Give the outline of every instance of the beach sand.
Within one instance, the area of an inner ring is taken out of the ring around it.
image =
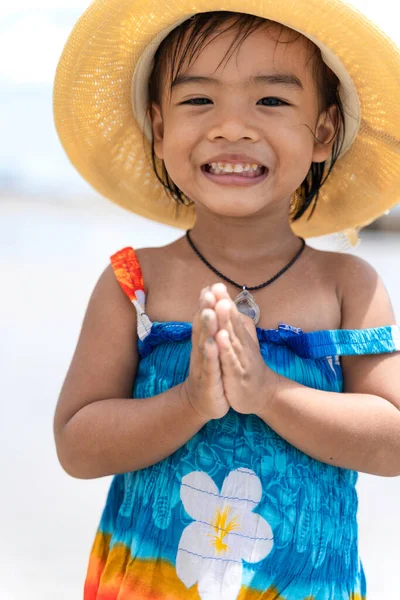
[[[0,553],[0,599],[8,600],[80,600],[88,557],[111,478],[86,481],[73,479],[64,473],[57,460],[52,433],[52,421],[57,398],[74,350],[87,302],[99,275],[107,265],[110,254],[127,245],[138,247],[164,245],[183,234],[179,230],[156,224],[135,216],[101,199],[74,201],[0,198],[0,266],[3,280],[0,317],[1,327],[2,402],[0,426],[2,490],[0,504],[3,517]],[[359,499],[360,550],[368,581],[369,600],[398,600],[400,587],[399,550],[400,524],[400,478],[384,478],[361,474],[358,485]],[[400,314],[400,281],[399,276],[400,234],[366,233],[356,253],[370,261],[381,275],[391,295],[398,319]],[[332,241],[318,240],[316,246],[331,247]]]

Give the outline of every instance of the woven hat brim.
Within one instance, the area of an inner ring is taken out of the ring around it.
[[[131,104],[131,86],[136,67],[143,53],[161,31],[197,12],[224,10],[244,12],[243,0],[231,0],[224,3],[214,0],[184,1],[167,4],[154,0],[148,4],[136,0],[96,0],[79,20],[67,41],[57,69],[54,90],[54,119],[59,137],[72,163],[83,177],[99,192],[122,207],[153,220],[182,228],[192,227],[195,217],[194,206],[181,206],[177,215],[176,204],[166,193],[152,171],[150,146],[143,133],[144,124],[136,121]],[[299,0],[295,3],[279,0],[246,0],[245,12],[280,22],[319,40],[334,52],[346,69],[355,85],[361,109],[361,120],[357,137],[344,156],[338,160],[329,178],[321,189],[317,208],[309,221],[306,215],[292,226],[295,232],[305,238],[364,227],[399,202],[400,161],[400,53],[394,43],[359,12],[346,3],[338,0]]]

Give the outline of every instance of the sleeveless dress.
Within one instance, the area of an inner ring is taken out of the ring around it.
[[[144,469],[114,476],[90,558],[84,593],[84,600],[362,600],[366,597],[366,581],[358,550],[356,472],[326,464],[310,457],[288,443],[257,416],[240,414],[231,409],[223,418],[210,421],[182,447],[160,462]],[[256,328],[261,354],[269,367],[289,378],[309,387],[334,392],[344,391],[339,356],[386,353],[400,350],[400,327],[392,326],[361,330],[328,330],[306,333],[298,328],[282,324],[275,330]],[[139,361],[132,397],[142,399],[159,394],[184,381],[188,377],[191,347],[191,322],[151,322],[145,312],[145,293],[141,269],[133,248],[127,247],[114,254],[111,260],[116,277],[137,311]]]

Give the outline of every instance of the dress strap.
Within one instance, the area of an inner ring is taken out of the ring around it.
[[[143,277],[140,265],[133,247],[126,247],[113,254],[110,258],[113,269],[118,282],[135,307],[137,314],[137,327],[138,337],[143,341],[150,332],[152,323],[145,312],[145,301],[146,297],[145,293]]]
[[[293,349],[299,356],[307,358],[318,358],[334,356],[367,355],[389,353],[400,351],[400,326],[396,325],[367,329],[345,330],[324,330],[306,333],[300,331],[294,332],[292,328],[287,330],[282,325],[279,330],[281,338],[284,338],[285,343]]]

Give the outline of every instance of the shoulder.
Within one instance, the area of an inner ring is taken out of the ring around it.
[[[174,243],[159,247],[147,247],[135,249],[135,253],[140,267],[143,279],[145,293],[146,297],[152,287],[152,282],[156,282],[165,277],[172,264],[176,264],[177,256],[175,250],[175,241]]]
[[[308,247],[311,250],[314,263],[320,271],[328,273],[337,284],[338,288],[342,287],[349,275],[352,277],[354,276],[369,277],[376,276],[376,272],[372,266],[365,260],[353,254],[348,253],[323,250],[319,250]]]
[[[135,329],[136,319],[135,311],[132,308],[132,302],[128,295],[120,278],[116,277],[115,268],[110,262],[104,269],[100,275],[92,292],[88,307],[92,309],[102,305],[106,307],[109,311],[113,313],[115,319],[121,319],[126,325],[130,323],[131,330]]]
[[[360,257],[350,253],[332,252],[323,252],[326,263],[330,263],[330,268],[332,275],[335,279],[339,295],[343,296],[349,288],[354,290],[354,286],[372,287],[378,282],[379,276],[374,268],[365,260]]]
[[[331,261],[332,274],[335,279],[338,298],[341,308],[341,329],[363,329],[390,325],[395,323],[393,309],[385,285],[376,270],[365,260],[352,254],[342,253],[326,253],[331,255],[327,260]]]
[[[159,247],[149,247],[137,248],[133,246],[127,246],[117,249],[110,257],[111,263],[105,272],[111,272],[111,277],[117,280],[128,296],[135,286],[144,291],[146,298],[152,286],[152,282],[158,282],[162,277],[166,275],[172,264],[176,265],[176,262],[179,258],[179,250],[177,253],[177,247],[178,241]]]
[[[311,258],[313,266],[313,273],[321,284],[329,282],[332,290],[335,294],[340,313],[340,329],[364,329],[395,324],[395,318],[389,297],[382,279],[373,267],[365,260],[352,254],[311,249]]]

